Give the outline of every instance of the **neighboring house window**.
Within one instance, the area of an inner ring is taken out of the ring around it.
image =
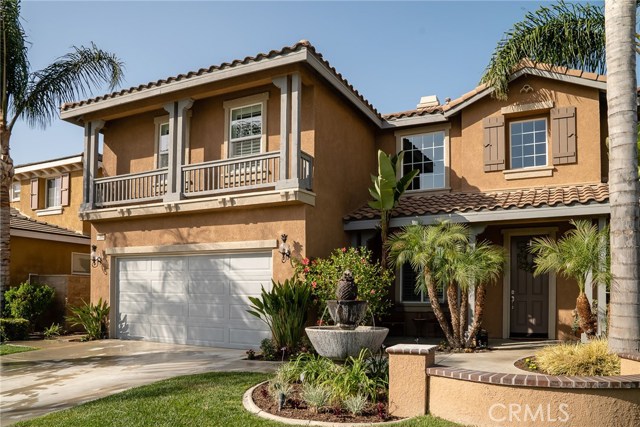
[[[416,294],[416,274],[410,264],[405,264],[401,267],[400,276],[400,298],[402,302],[417,303],[429,303],[429,298],[426,292],[420,291]],[[438,298],[442,303],[444,300],[444,293],[442,289],[437,289]]]
[[[439,131],[421,134],[401,136],[401,149],[404,150],[403,167],[403,173],[405,174],[414,169],[418,169],[419,173],[407,189],[410,190],[421,190],[440,189],[446,187],[446,177],[445,172],[446,168],[445,137],[445,131]]]
[[[261,153],[265,148],[266,142],[266,102],[268,98],[268,92],[239,99],[224,102],[225,114],[226,118],[225,123],[225,138],[227,145],[227,157],[230,158],[244,156]]]
[[[62,205],[61,192],[62,181],[62,177],[57,177],[53,178],[46,179],[46,204],[45,208],[58,207]]]
[[[531,120],[514,122],[510,123],[510,140],[511,144],[510,149],[510,165],[511,169],[516,169],[543,166],[547,166],[547,126],[546,119]]]
[[[158,130],[157,153],[157,168],[163,168],[168,167],[169,145],[169,122],[158,124]]]
[[[91,263],[90,258],[90,254],[84,253],[78,253],[72,252],[72,263],[71,274],[79,274],[86,275],[90,274],[90,265]]]
[[[12,183],[11,192],[11,202],[20,201],[21,186],[21,182],[17,181]]]

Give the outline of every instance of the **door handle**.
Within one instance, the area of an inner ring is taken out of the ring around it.
[[[515,297],[513,294],[511,297],[511,308],[513,311],[514,307]]]

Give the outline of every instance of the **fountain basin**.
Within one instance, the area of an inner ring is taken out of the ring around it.
[[[355,329],[358,324],[362,323],[365,316],[368,305],[367,301],[353,300],[327,300],[327,307],[331,317],[335,323],[339,328],[351,330]]]
[[[305,328],[308,337],[318,354],[325,357],[335,360],[343,360],[349,357],[357,357],[362,348],[366,348],[375,353],[379,350],[389,331],[388,328],[371,326],[359,326],[352,330],[348,330],[342,329],[337,326],[314,326]]]

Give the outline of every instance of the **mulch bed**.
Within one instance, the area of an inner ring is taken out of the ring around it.
[[[531,372],[537,374],[546,374],[548,373],[544,372],[538,368],[539,369],[531,369],[528,363],[524,360],[528,359],[532,363],[537,364],[535,356],[530,356],[517,360],[514,364],[515,367],[524,371]]]
[[[378,409],[375,404],[371,404],[361,415],[355,416],[347,412],[343,409],[338,413],[332,408],[326,408],[317,413],[313,413],[307,406],[301,397],[301,386],[296,384],[283,409],[278,412],[278,407],[269,393],[267,382],[257,387],[254,391],[252,397],[256,405],[261,409],[271,414],[287,418],[303,420],[309,420],[340,423],[374,423],[388,421],[397,421],[401,418],[386,415],[386,402],[384,405],[384,418],[379,415]]]

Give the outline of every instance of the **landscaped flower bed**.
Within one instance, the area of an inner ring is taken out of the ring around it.
[[[320,356],[305,354],[281,366],[272,379],[258,386],[253,390],[252,397],[254,404],[264,411],[278,416],[292,419],[334,422],[369,423],[398,420],[388,415],[388,361],[382,354],[373,357],[368,351],[362,351],[357,358],[348,358],[344,364],[338,364],[329,359]]]

